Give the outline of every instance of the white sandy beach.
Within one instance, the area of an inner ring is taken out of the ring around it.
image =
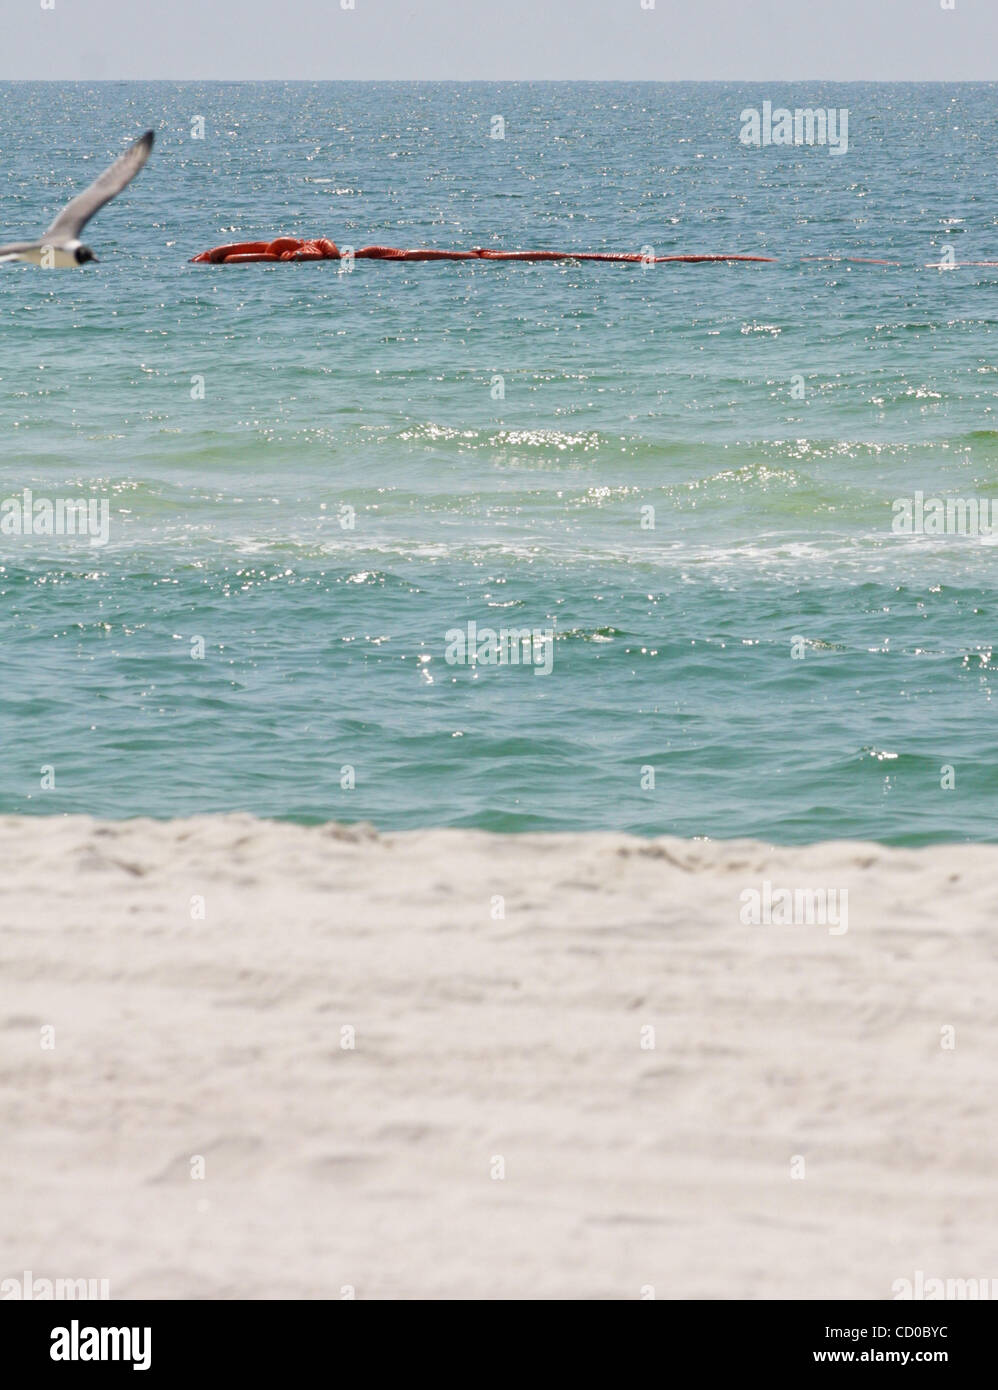
[[[234,815],[165,823],[2,817],[0,890],[2,1231],[0,1277],[107,1277],[113,1297],[341,1297],[345,1287],[361,1298],[718,1298],[890,1298],[895,1279],[998,1276],[993,1190],[996,1149],[994,970],[998,848],[957,846],[898,852],[858,843],[779,851],[749,842],[642,841],[618,835],[495,836],[454,830],[377,835],[366,827],[306,829]],[[768,879],[776,885],[848,888],[848,928],[742,925],[739,894]],[[790,1176],[795,1155],[806,1160],[805,1178]]]

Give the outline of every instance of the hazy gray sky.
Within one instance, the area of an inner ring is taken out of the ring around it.
[[[941,8],[948,0],[352,0],[288,0],[0,0],[0,78],[304,78],[519,79],[590,78],[683,79],[988,80],[998,77],[998,0],[953,0],[954,10]]]

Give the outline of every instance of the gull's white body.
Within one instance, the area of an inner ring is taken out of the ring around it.
[[[75,252],[82,244],[78,239],[72,243],[67,242],[61,245],[35,245],[24,251],[0,255],[0,262],[10,262],[17,261],[34,265],[46,269],[55,269],[80,268]]]
[[[132,180],[146,163],[154,141],[154,132],[148,131],[136,141],[86,189],[62,209],[42,237],[34,241],[0,244],[0,263],[21,262],[52,269],[78,268],[90,261],[96,261],[94,254],[80,239],[80,233],[97,211],[121,192]]]

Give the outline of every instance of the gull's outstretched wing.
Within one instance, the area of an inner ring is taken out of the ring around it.
[[[0,246],[0,262],[16,259],[19,253],[39,248],[41,244],[39,241],[13,243]]]
[[[101,207],[118,195],[134,178],[146,163],[154,143],[154,132],[150,130],[132,145],[84,191],[67,204],[57,216],[45,233],[45,240],[77,238],[87,223]],[[7,248],[0,248],[0,254]]]

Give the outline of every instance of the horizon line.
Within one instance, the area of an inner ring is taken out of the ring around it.
[[[364,85],[410,83],[425,83],[463,85],[529,84],[540,85],[599,84],[624,83],[635,85],[675,86],[686,85],[758,85],[764,83],[832,83],[839,85],[913,86],[917,85],[976,86],[998,86],[998,79],[993,77],[929,78],[838,78],[827,76],[692,78],[598,77],[489,77],[485,78],[399,77],[209,77],[174,76],[158,77],[86,77],[76,76],[54,77],[7,77],[0,75],[0,82],[14,85],[23,83],[60,85],[70,83],[146,83],[213,82],[233,84],[246,83],[296,82],[325,85]]]

